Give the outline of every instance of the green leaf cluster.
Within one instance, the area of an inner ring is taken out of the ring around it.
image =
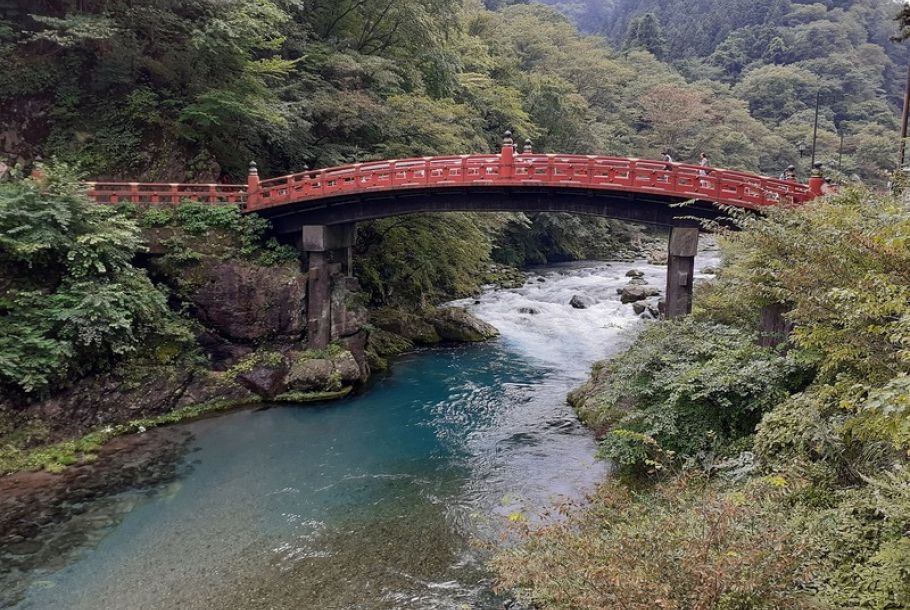
[[[54,388],[84,374],[109,368],[113,363],[160,341],[184,343],[190,339],[187,328],[167,309],[166,296],[151,283],[145,273],[130,264],[141,245],[137,224],[111,209],[91,203],[70,182],[51,180],[47,185],[28,180],[19,183],[0,185],[0,362],[0,387],[31,393]]]

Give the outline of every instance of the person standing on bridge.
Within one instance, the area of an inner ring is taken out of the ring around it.
[[[708,157],[706,153],[702,152],[700,155],[700,159],[699,164],[700,168],[698,173],[701,178],[708,176],[708,167],[710,166],[710,162]],[[706,180],[700,180],[700,185],[704,188],[710,186]]]
[[[671,164],[674,162],[669,150],[669,149],[664,151],[663,155],[665,163]],[[667,170],[672,169],[668,164]]]
[[[784,171],[780,176],[781,181],[782,180],[797,181],[796,169],[794,165],[790,164]]]

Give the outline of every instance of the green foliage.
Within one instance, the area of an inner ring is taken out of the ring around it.
[[[389,219],[362,224],[358,228],[358,253],[356,274],[374,304],[398,304],[420,309],[445,298],[471,295],[479,290],[491,247],[489,239],[474,216],[467,214],[433,214]]]
[[[795,473],[818,480],[831,479],[843,465],[847,448],[839,428],[843,418],[837,416],[837,410],[823,404],[812,392],[797,394],[782,402],[764,416],[757,428],[753,448],[760,465],[771,471],[791,474]]]
[[[520,267],[525,265],[568,260],[593,259],[609,259],[618,249],[628,246],[631,241],[640,240],[641,235],[627,225],[605,218],[587,218],[565,213],[542,213],[529,215],[519,214],[509,218],[497,233],[491,257],[498,262]]]
[[[167,261],[180,265],[198,262],[206,255],[214,255],[224,258],[241,258],[265,266],[275,266],[295,262],[299,259],[298,251],[292,246],[278,243],[276,239],[264,237],[270,226],[268,221],[254,214],[242,214],[236,205],[211,205],[193,202],[184,202],[174,208],[149,208],[139,212],[139,221],[143,227],[150,229],[177,229],[162,244],[168,247]]]
[[[722,317],[731,310],[757,309],[768,303],[785,303],[789,309],[787,317],[798,326],[791,339],[802,349],[801,357],[817,361],[823,379],[836,385],[847,396],[855,384],[880,383],[907,369],[908,321],[907,286],[910,281],[910,220],[901,202],[861,189],[848,189],[844,194],[793,209],[774,209],[764,217],[743,218],[742,225],[746,230],[727,236],[723,247],[727,264],[713,295],[702,303],[706,317]]]
[[[836,506],[808,517],[795,525],[809,528],[815,540],[813,545],[820,567],[818,580],[826,599],[839,608],[898,609],[910,605],[910,559],[907,532],[910,527],[910,472],[905,468],[897,472],[888,473],[869,479],[865,487],[843,491]]]
[[[694,475],[664,482],[653,489],[635,490],[616,482],[604,484],[592,498],[592,504],[584,512],[527,533],[523,546],[500,552],[495,561],[502,588],[517,589],[523,598],[536,607],[585,609],[622,608],[638,610],[689,608],[736,610],[767,608],[811,608],[808,593],[798,591],[807,574],[805,534],[784,525],[787,515],[777,502],[783,491],[762,481],[733,494]]]
[[[133,222],[112,210],[89,202],[66,180],[58,181],[51,172],[52,180],[45,188],[31,181],[0,185],[0,284],[3,296],[0,302],[0,385],[28,392],[42,391],[93,371],[104,370],[116,361],[141,350],[145,344],[164,341],[187,343],[190,339],[188,329],[167,309],[165,295],[153,286],[143,272],[130,265],[140,243],[139,229]]]
[[[756,346],[752,336],[734,328],[685,320],[681,322],[661,322],[646,329],[629,349],[607,365],[609,370],[604,382],[578,407],[580,416],[590,425],[609,429],[602,443],[602,454],[622,466],[637,471],[660,468],[672,457],[694,458],[726,450],[737,440],[752,433],[762,414],[780,401],[800,380],[800,369],[793,360]]]

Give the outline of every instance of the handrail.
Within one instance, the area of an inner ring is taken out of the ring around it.
[[[738,171],[645,159],[573,154],[510,154],[506,155],[488,154],[440,156],[365,162],[302,172],[260,181],[252,172],[249,184],[132,183],[88,182],[90,197],[101,203],[129,203],[143,205],[168,205],[187,200],[210,204],[241,204],[249,212],[335,196],[414,189],[499,185],[504,186],[543,186],[636,192],[715,202],[736,207],[753,208],[784,203],[803,203],[817,196],[807,185]]]

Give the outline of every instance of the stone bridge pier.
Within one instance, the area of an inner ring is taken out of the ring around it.
[[[308,347],[313,350],[326,347],[331,340],[332,328],[331,296],[332,290],[332,277],[338,270],[346,275],[353,275],[352,251],[355,237],[355,227],[354,222],[336,225],[306,225],[301,228],[299,248],[307,254],[307,325]]]

